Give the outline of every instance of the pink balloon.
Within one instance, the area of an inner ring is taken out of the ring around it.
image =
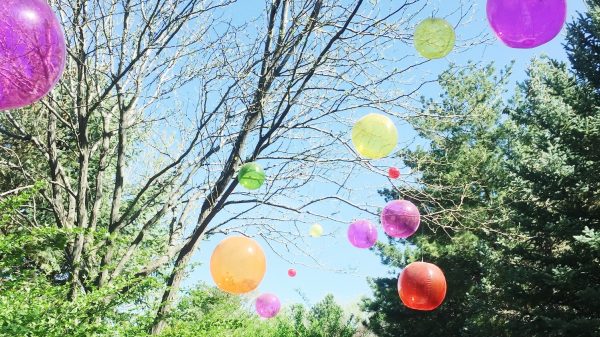
[[[383,210],[381,214],[381,220],[384,230],[389,236],[397,238],[407,238],[414,234],[418,230],[420,222],[420,214],[418,209],[412,202],[405,200],[395,200],[388,203]]]
[[[66,58],[66,48],[64,35],[60,23],[50,7],[45,0],[0,0],[0,110],[20,108],[31,104],[41,99],[53,88],[60,78],[64,70]]]
[[[388,170],[388,174],[389,178],[393,179],[397,179],[399,178],[401,174],[399,169],[395,167],[390,167]]]
[[[566,0],[488,0],[487,5],[487,14],[490,25],[498,37],[508,46],[514,48],[533,48],[544,44],[555,38],[560,32],[566,20]]]
[[[255,304],[258,315],[264,318],[273,318],[279,313],[281,306],[280,302],[277,296],[269,293],[265,293],[258,297]]]
[[[298,274],[297,273],[295,269],[289,269],[288,272],[288,276],[290,277],[294,277]]]
[[[357,220],[350,225],[347,232],[348,238],[351,244],[355,247],[364,249],[372,247],[376,243],[378,235],[376,227],[371,223],[367,220]]]

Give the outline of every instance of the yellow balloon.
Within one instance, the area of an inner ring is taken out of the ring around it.
[[[226,292],[234,294],[242,294],[247,293],[256,289],[264,277],[266,270],[266,259],[263,251],[259,244],[254,240],[243,236],[235,236],[224,239],[214,250],[210,261],[210,269],[212,277],[218,288]]]
[[[352,141],[358,153],[362,156],[369,159],[379,159],[387,156],[395,149],[398,139],[397,129],[391,119],[383,115],[372,113],[361,118],[354,126],[352,130]]]
[[[312,226],[311,227],[309,232],[310,236],[311,236],[316,238],[322,236],[324,231],[322,226],[319,224],[315,224]]]
[[[414,45],[418,52],[424,57],[430,59],[438,59],[447,56],[454,48],[456,37],[454,29],[446,20],[437,18],[430,18],[421,22],[416,28],[414,36]]]

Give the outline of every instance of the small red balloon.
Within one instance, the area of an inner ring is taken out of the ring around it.
[[[400,171],[398,168],[394,167],[390,167],[388,170],[388,174],[389,178],[394,179],[398,179],[400,176]]]
[[[445,297],[447,288],[445,276],[440,268],[433,264],[422,262],[415,262],[408,265],[402,272],[398,280],[398,291],[401,299],[405,306],[412,309],[424,311],[431,311],[441,305]]]
[[[291,277],[295,277],[297,273],[295,269],[289,269],[288,272],[288,276]]]

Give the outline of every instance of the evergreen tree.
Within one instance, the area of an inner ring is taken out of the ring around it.
[[[504,107],[498,94],[486,87],[490,74],[474,73],[472,77],[461,75],[449,83],[452,70],[441,77],[441,85],[446,92],[440,104],[427,105],[436,113],[415,123],[423,137],[431,142],[429,148],[401,154],[410,166],[422,173],[420,180],[424,195],[433,195],[431,199],[415,200],[426,215],[424,219],[425,230],[412,241],[424,253],[425,259],[440,265],[446,273],[449,289],[445,303],[433,313],[419,313],[403,308],[395,289],[395,278],[374,280],[375,298],[365,302],[365,309],[373,314],[368,324],[379,336],[600,336],[600,234],[600,176],[600,75],[600,1],[588,1],[590,12],[569,25],[566,48],[572,66],[546,59],[532,62],[526,81],[521,84],[512,102]],[[378,247],[384,263],[400,267],[421,256],[392,246]],[[403,197],[402,190],[398,195],[385,190],[387,197]]]
[[[503,130],[498,126],[501,116],[503,90],[509,71],[494,77],[495,70],[491,66],[481,69],[470,65],[459,71],[452,69],[444,73],[438,80],[444,92],[438,104],[432,100],[424,102],[422,117],[412,121],[422,136],[429,141],[428,148],[420,147],[413,151],[405,150],[401,154],[408,166],[422,174],[420,179],[422,190],[416,191],[406,188],[399,191],[386,190],[381,192],[389,199],[413,197],[415,202],[426,215],[422,217],[421,230],[407,242],[393,242],[389,245],[380,244],[377,249],[383,261],[398,270],[410,262],[422,259],[439,265],[445,273],[448,284],[448,291],[444,305],[432,312],[418,312],[405,308],[400,301],[397,290],[397,273],[391,278],[373,280],[375,298],[364,302],[364,309],[372,313],[367,325],[379,336],[500,336],[489,323],[495,312],[489,302],[489,294],[495,292],[487,276],[495,255],[486,239],[495,235],[502,218],[506,216],[502,210],[509,192],[500,188],[503,181],[502,154],[497,145],[503,137]]]

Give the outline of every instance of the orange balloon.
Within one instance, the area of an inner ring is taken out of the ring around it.
[[[447,288],[445,276],[440,268],[433,264],[421,262],[415,262],[408,265],[402,272],[398,281],[398,291],[401,299],[405,306],[415,310],[430,311],[441,305],[445,297]]]
[[[263,251],[259,244],[254,240],[243,236],[235,236],[224,239],[215,249],[211,257],[210,266],[211,275],[218,288],[226,292],[234,294],[242,294],[247,293],[257,288],[264,276],[266,271],[266,259]]]

